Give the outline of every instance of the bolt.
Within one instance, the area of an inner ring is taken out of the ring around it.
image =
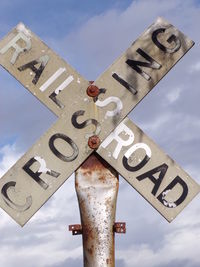
[[[98,96],[99,92],[99,88],[97,86],[93,85],[89,85],[87,89],[87,92],[88,96],[93,97],[94,97]]]
[[[94,135],[90,137],[88,141],[88,146],[92,149],[97,149],[98,148],[100,144],[100,140],[98,136]]]

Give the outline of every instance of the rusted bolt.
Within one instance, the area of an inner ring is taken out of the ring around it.
[[[76,225],[69,225],[69,231],[72,231],[72,235],[81,235],[82,233],[82,226],[78,224],[74,224]]]
[[[100,143],[100,138],[98,136],[94,135],[90,137],[88,141],[88,143],[89,147],[93,149],[97,149],[99,147]]]
[[[125,234],[126,232],[126,223],[124,222],[115,222],[114,227],[114,232],[122,234],[122,233]]]
[[[96,86],[91,84],[91,85],[88,86],[87,91],[88,96],[93,97],[94,97],[98,96],[99,92],[99,88]]]

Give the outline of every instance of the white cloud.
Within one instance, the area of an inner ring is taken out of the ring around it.
[[[166,94],[166,97],[169,103],[171,104],[175,102],[179,99],[181,92],[181,88],[174,88],[174,89],[170,91],[170,92]]]
[[[190,71],[191,73],[195,72],[199,72],[200,70],[200,62],[197,62],[191,66],[190,67]]]
[[[2,159],[1,158],[0,165],[0,177],[18,160],[22,154],[22,153],[18,151],[15,144],[11,145],[8,144],[8,145],[3,146],[0,150],[0,155]]]
[[[198,249],[193,249],[199,247],[200,229],[195,227],[191,229],[187,228],[182,230],[175,230],[170,233],[165,235],[162,246],[156,250],[153,250],[148,244],[143,244],[132,246],[127,250],[118,251],[117,253],[119,258],[124,260],[126,262],[126,266],[129,267],[135,266],[142,267],[146,267],[163,266],[168,263],[174,261],[189,261],[192,267],[192,263],[200,263],[199,253]]]
[[[117,253],[119,259],[123,259],[126,263],[126,267],[138,266],[143,267],[166,266],[171,262],[175,261],[179,262],[183,261],[191,263],[188,265],[193,267],[193,264],[200,264],[199,252],[198,248],[199,248],[200,233],[199,220],[200,219],[198,213],[194,224],[191,225],[191,222],[194,217],[194,211],[199,212],[199,208],[196,204],[196,209],[193,210],[192,218],[187,216],[192,214],[187,214],[180,220],[177,219],[178,223],[174,223],[175,227],[171,229],[170,233],[166,233],[162,241],[162,242],[157,241],[159,246],[155,249],[156,248],[151,247],[151,244],[142,244],[131,246],[127,249],[119,251]],[[152,227],[152,231],[156,231],[156,227]]]
[[[157,116],[154,120],[144,123],[143,123],[141,128],[145,131],[155,131],[155,132],[159,130],[159,129],[163,127],[164,124],[169,122],[171,120],[172,116],[172,114],[170,113],[165,113],[167,114],[163,114],[163,116]]]

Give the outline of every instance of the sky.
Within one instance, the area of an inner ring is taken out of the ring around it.
[[[62,0],[52,1],[40,0],[20,1],[0,0],[0,40],[14,27],[21,21],[36,34],[49,46],[61,56],[88,80],[94,80],[122,53],[127,49],[134,40],[159,16],[163,17],[197,43],[141,102],[129,115],[132,120],[186,171],[200,184],[200,108],[199,103],[200,93],[199,89],[200,77],[200,36],[199,32],[200,18],[200,2],[192,0],[164,0],[82,1]],[[174,221],[170,224],[139,195],[121,176],[118,199],[116,221],[126,221],[127,227],[127,235],[116,235],[116,267],[200,267],[199,253],[200,249],[200,197],[198,196],[182,211]],[[22,228],[1,209],[0,214],[0,264],[4,267],[22,266],[31,267],[62,267],[66,266],[75,267],[83,266],[82,255],[82,243],[81,236],[72,236],[68,229],[69,224],[81,223],[74,185],[74,177],[72,175],[54,195],[33,217],[26,225]],[[0,133],[0,177],[4,174],[31,145],[56,121],[56,117],[15,80],[11,75],[1,68],[0,73],[0,120],[1,124]]]

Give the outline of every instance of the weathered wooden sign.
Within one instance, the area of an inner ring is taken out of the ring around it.
[[[107,138],[106,138],[97,151],[97,153],[113,167],[122,176],[155,208],[170,222],[174,219],[189,202],[198,194],[200,189],[198,184],[185,172],[167,155],[139,128],[129,119],[125,118]]]
[[[95,82],[98,87],[105,89],[105,93],[100,94],[96,105],[103,108],[98,109],[98,120],[105,130],[100,133],[100,137],[103,141],[109,131],[112,131],[117,125],[152,89],[195,43],[177,29],[162,18],[158,18],[131,46],[127,51],[108,68]],[[116,105],[114,111],[110,108],[112,104]]]
[[[199,186],[167,156],[140,130],[128,119],[123,120],[126,116],[193,45],[194,43],[182,33],[163,19],[158,18],[111,67],[100,76],[95,83],[98,94],[94,97],[89,97],[86,91],[90,83],[82,77],[64,61],[60,58],[37,37],[21,23],[0,42],[0,64],[18,80],[34,95],[59,117],[57,121],[40,139],[0,180],[0,206],[17,221],[20,225],[24,225],[31,217],[63,183],[83,162],[93,151],[88,145],[88,139],[92,136],[98,136],[103,143],[97,151],[106,160],[170,222],[199,191]]]

